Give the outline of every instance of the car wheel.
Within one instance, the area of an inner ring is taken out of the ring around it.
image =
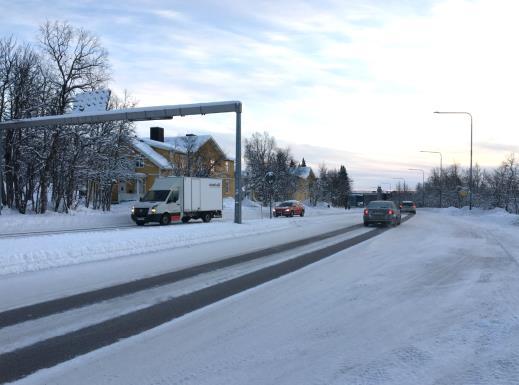
[[[143,221],[138,221],[135,223],[139,226],[144,226],[145,222]]]
[[[304,209],[303,211],[302,209],[300,216],[303,217],[304,217],[305,213]]]
[[[205,213],[202,217],[203,222],[207,223],[211,221],[212,217],[213,216],[209,213]]]
[[[169,225],[171,221],[171,218],[169,214],[167,213],[166,213],[162,215],[160,219],[160,225]]]
[[[184,223],[188,223],[191,218],[188,216],[183,216],[182,218],[182,222]]]

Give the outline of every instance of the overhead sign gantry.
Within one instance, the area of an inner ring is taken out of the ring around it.
[[[76,110],[69,114],[38,117],[33,118],[12,120],[0,122],[0,186],[3,186],[4,164],[4,158],[3,151],[4,145],[1,141],[4,129],[16,129],[68,125],[90,124],[114,121],[141,121],[164,120],[191,115],[201,115],[232,112],[236,113],[236,131],[235,196],[234,223],[242,223],[241,194],[242,190],[241,181],[241,121],[242,103],[238,101],[223,101],[206,103],[159,106],[100,111],[96,110],[87,110],[83,112]],[[0,195],[0,212],[3,199]],[[0,188],[0,194],[4,191]]]

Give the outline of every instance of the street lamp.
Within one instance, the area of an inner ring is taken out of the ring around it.
[[[422,173],[422,207],[425,207],[425,194],[424,177],[425,173],[423,169],[414,168],[410,168],[407,170],[416,171],[421,171]]]
[[[445,111],[436,111],[433,113],[438,114],[461,114],[468,115],[470,118],[470,160],[469,183],[469,210],[473,209],[472,208],[472,205],[473,173],[472,161],[473,157],[473,119],[471,113],[467,112]]]
[[[389,185],[389,192],[393,191],[392,190],[392,186],[391,183],[385,182],[383,182],[379,184],[382,184],[380,185],[384,184]]]
[[[404,185],[404,193],[405,191],[405,179],[403,178],[391,178],[397,180],[402,180]],[[399,187],[399,205],[401,202],[400,188],[400,184]]]
[[[442,186],[443,182],[442,169],[442,153],[437,151],[431,151],[421,150],[420,152],[424,153],[428,153],[439,154],[440,156],[440,203],[439,205],[441,209],[442,207]]]

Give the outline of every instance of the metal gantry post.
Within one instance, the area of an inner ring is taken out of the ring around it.
[[[242,191],[241,180],[242,175],[241,168],[241,103],[236,112],[236,155],[235,178],[235,215],[234,222],[238,224],[242,224],[242,204],[241,195]]]
[[[469,185],[469,210],[472,210],[473,190],[473,121],[472,116],[470,113],[466,113],[470,116],[470,128],[471,132],[470,137],[470,166]]]
[[[5,146],[4,129],[0,127],[0,215],[1,215],[3,207],[4,197],[4,167],[5,169],[4,162],[5,155],[4,152]]]

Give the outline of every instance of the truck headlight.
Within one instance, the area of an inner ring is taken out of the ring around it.
[[[152,207],[151,210],[152,214],[155,214],[156,212],[157,205],[156,205]]]
[[[134,214],[135,210],[135,207],[132,206],[131,210],[131,214]]]

